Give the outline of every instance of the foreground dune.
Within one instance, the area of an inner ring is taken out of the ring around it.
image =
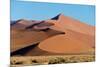
[[[89,45],[84,43],[79,40],[76,40],[72,38],[67,38],[67,36],[65,35],[59,35],[52,37],[48,39],[47,39],[39,44],[39,48],[46,51],[56,53],[75,53],[73,54],[77,53],[75,54],[80,53],[87,53],[91,51],[92,49],[90,45],[89,47]]]

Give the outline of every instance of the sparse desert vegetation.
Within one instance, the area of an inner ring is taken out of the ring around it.
[[[59,56],[32,56],[22,57],[24,56],[16,57],[11,57],[11,65],[34,65],[47,64],[56,64],[61,63],[59,64],[66,63],[72,63],[85,62],[90,62],[95,61],[95,56],[93,55],[59,55],[61,56],[57,55]]]

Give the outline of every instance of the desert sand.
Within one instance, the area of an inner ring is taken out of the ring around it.
[[[95,26],[92,26],[84,23],[80,21],[67,16],[62,15],[64,14],[60,14],[55,17],[50,19],[41,21],[25,20],[22,19],[17,21],[16,22],[15,24],[11,25],[11,50],[12,56],[14,52],[14,55],[22,55],[17,53],[20,53],[16,51],[21,51],[21,49],[26,50],[27,47],[28,49],[30,45],[31,49],[30,50],[25,52],[23,55],[26,56],[26,55],[30,56],[37,55],[35,56],[39,55],[37,56],[46,55],[54,55],[59,54],[57,55],[64,54],[94,54],[95,46]],[[38,44],[35,46],[33,45]]]

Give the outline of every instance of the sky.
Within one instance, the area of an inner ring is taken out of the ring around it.
[[[66,16],[68,16],[81,21],[90,25],[93,25],[94,27],[95,23],[95,6],[93,5],[86,5],[72,4],[68,4],[54,3],[37,2],[20,1],[16,0],[11,0],[11,20],[25,19],[34,20],[46,20],[52,18],[61,13]]]

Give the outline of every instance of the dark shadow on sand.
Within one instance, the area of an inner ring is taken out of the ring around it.
[[[16,51],[10,53],[12,54],[9,55],[13,56],[16,55],[23,56],[29,51],[37,46],[39,43],[35,44],[33,44],[30,46],[22,48]]]

